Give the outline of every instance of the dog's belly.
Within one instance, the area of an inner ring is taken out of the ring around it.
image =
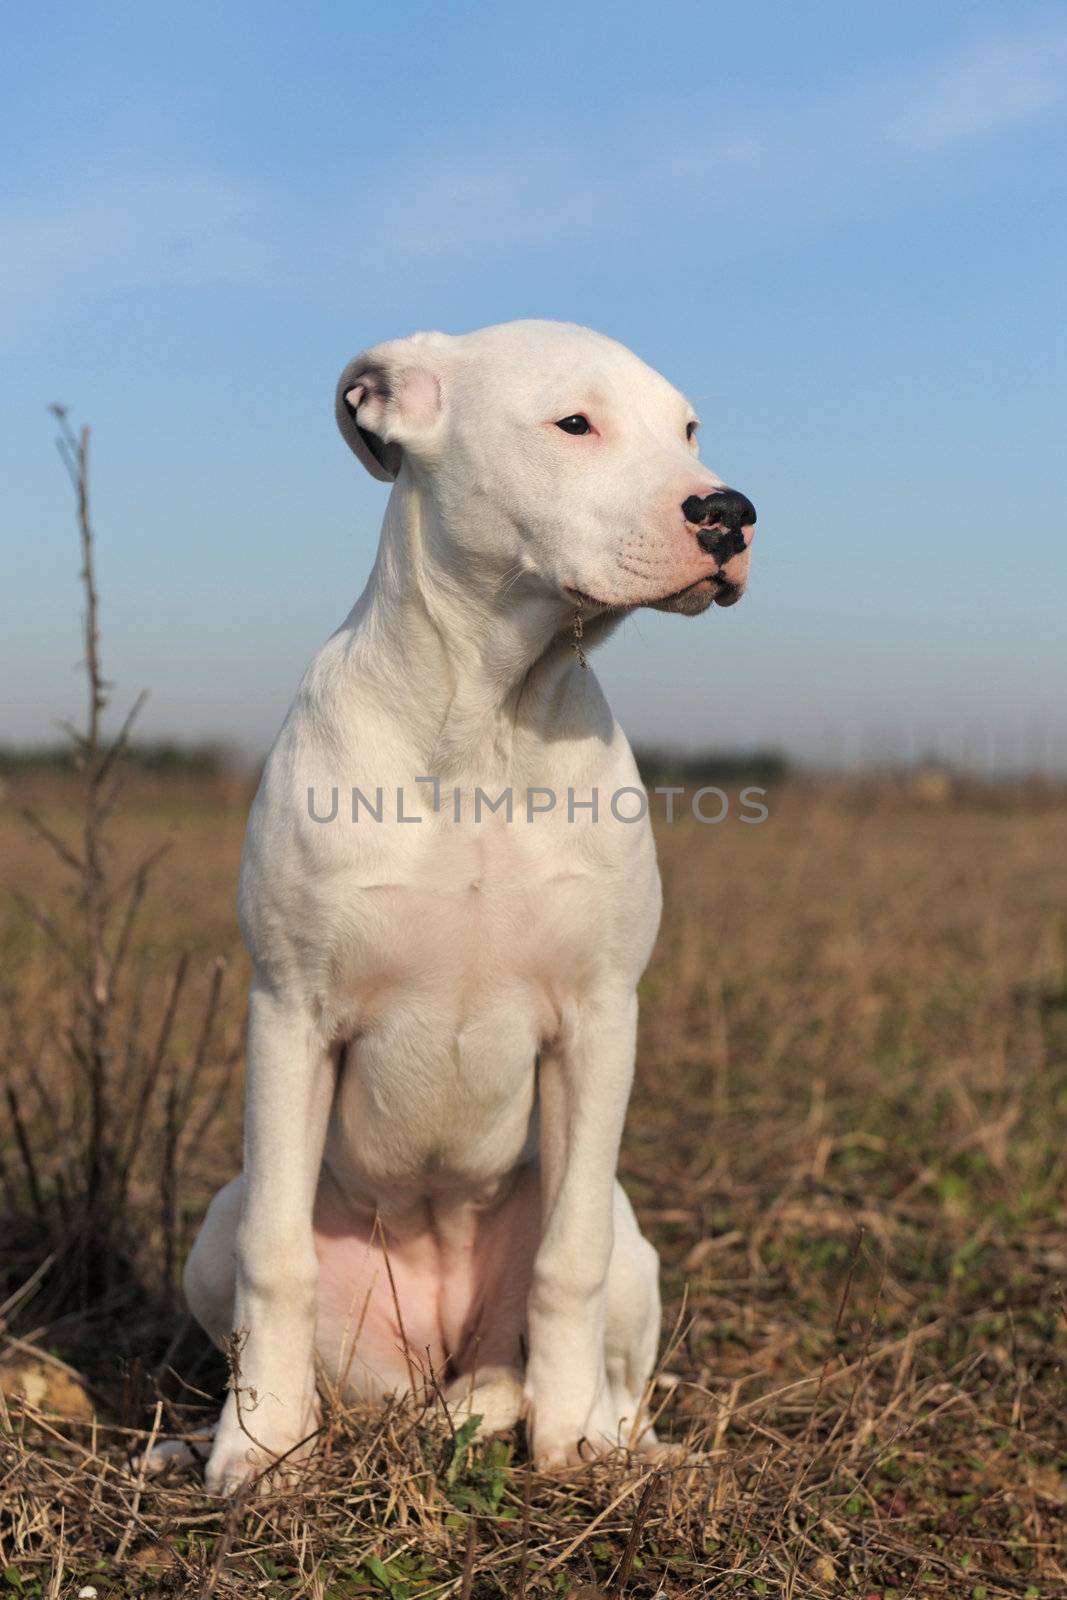
[[[541,1218],[537,1167],[530,1163],[512,1174],[485,1206],[462,1196],[436,1196],[393,1207],[389,1215],[348,1201],[327,1171],[321,1180],[314,1213],[315,1248],[319,1263],[316,1349],[321,1368],[339,1388],[355,1397],[370,1399],[413,1386],[418,1390],[436,1380],[443,1385],[474,1368],[521,1365],[527,1296]]]

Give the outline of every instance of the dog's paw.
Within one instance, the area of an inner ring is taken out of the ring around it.
[[[621,1454],[621,1446],[605,1437],[594,1439],[585,1434],[578,1437],[570,1434],[534,1446],[533,1460],[536,1471],[549,1475],[566,1475],[603,1459]]]
[[[267,1454],[242,1435],[237,1441],[218,1439],[205,1469],[205,1486],[211,1494],[231,1496],[259,1477],[271,1463]]]
[[[474,1375],[473,1383],[470,1376],[460,1377],[445,1391],[444,1400],[452,1426],[456,1429],[477,1415],[481,1420],[477,1430],[480,1437],[507,1432],[517,1424],[523,1412],[523,1391],[521,1376],[510,1368],[488,1368]]]
[[[264,1416],[262,1408],[252,1411],[248,1417],[239,1418],[231,1395],[217,1426],[214,1445],[205,1471],[205,1484],[210,1493],[229,1496],[254,1483],[262,1493],[269,1493],[296,1481],[302,1465],[313,1450],[319,1420],[317,1406],[296,1431],[281,1422],[274,1406],[275,1418]]]
[[[149,1452],[133,1455],[129,1467],[135,1476],[156,1477],[165,1473],[184,1474],[204,1460],[211,1447],[214,1434],[213,1430],[203,1434],[190,1436],[186,1439],[175,1439],[158,1441]]]
[[[254,1443],[243,1434],[231,1444],[221,1440],[216,1443],[205,1471],[205,1484],[210,1493],[231,1497],[249,1485],[265,1495],[293,1486],[299,1479],[301,1468],[311,1450],[311,1445],[296,1441],[279,1440],[269,1449]]]
[[[685,1444],[659,1441],[651,1427],[640,1440],[630,1448],[643,1466],[649,1466],[666,1471],[705,1467],[711,1458],[708,1454]]]
[[[626,1450],[627,1427],[614,1417],[610,1405],[597,1405],[585,1418],[548,1410],[535,1404],[532,1413],[532,1455],[537,1470],[549,1473],[566,1472]]]

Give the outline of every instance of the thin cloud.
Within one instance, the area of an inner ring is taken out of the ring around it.
[[[977,42],[916,80],[911,88],[901,86],[908,109],[890,121],[888,132],[893,142],[919,150],[935,150],[1036,119],[1062,103],[1067,95],[1067,31],[1061,30],[1020,37],[1003,37]]]
[[[0,342],[9,343],[106,295],[170,285],[245,283],[280,294],[335,294],[357,260],[365,282],[391,282],[397,262],[455,272],[474,260],[497,261],[520,252],[569,245],[591,251],[660,236],[677,248],[702,248],[707,219],[728,216],[736,238],[765,247],[786,229],[819,225],[819,219],[868,202],[876,172],[882,181],[880,204],[893,203],[888,185],[894,176],[914,184],[913,152],[937,152],[1047,116],[1067,100],[1067,29],[973,40],[939,61],[919,60],[899,75],[844,79],[834,92],[796,94],[753,106],[741,94],[721,107],[716,127],[679,127],[674,109],[649,103],[608,118],[591,115],[563,141],[534,126],[455,131],[428,155],[425,144],[369,168],[350,190],[343,178],[331,194],[311,196],[271,184],[254,188],[219,171],[172,167],[163,151],[132,174],[120,164],[85,173],[65,194],[0,212]],[[679,239],[679,216],[692,223]]]
[[[814,95],[800,90],[764,105],[727,104],[722,119],[736,130],[704,136],[699,128],[679,141],[677,121],[663,106],[647,105],[613,121],[592,120],[559,146],[535,130],[501,132],[501,137],[469,146],[461,139],[379,175],[381,190],[369,206],[359,234],[387,255],[399,252],[411,259],[451,263],[548,245],[651,233],[671,223],[686,205],[698,239],[704,219],[725,214],[751,238],[869,203],[874,173],[885,184],[879,204],[886,205],[892,183],[915,184],[911,152],[944,150],[1031,122],[1067,101],[1067,29],[969,40],[946,58],[919,58],[901,72],[844,78],[837,88]]]

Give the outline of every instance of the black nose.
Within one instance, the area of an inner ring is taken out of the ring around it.
[[[740,492],[730,488],[725,488],[702,498],[696,495],[689,496],[681,505],[687,522],[697,525],[721,524],[730,530],[756,524],[756,512],[751,502]]]
[[[726,487],[703,497],[691,495],[682,504],[681,508],[687,522],[706,530],[697,534],[697,542],[705,552],[714,556],[720,563],[741,552],[747,547],[741,529],[756,523],[756,511],[750,500],[740,492]]]

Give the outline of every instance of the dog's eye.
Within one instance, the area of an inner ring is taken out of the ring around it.
[[[558,420],[556,426],[568,433],[574,435],[583,435],[591,432],[591,426],[587,418],[580,414],[574,414]]]
[[[698,421],[692,420],[686,424],[686,434],[687,440],[692,440],[696,435],[699,425]]]

